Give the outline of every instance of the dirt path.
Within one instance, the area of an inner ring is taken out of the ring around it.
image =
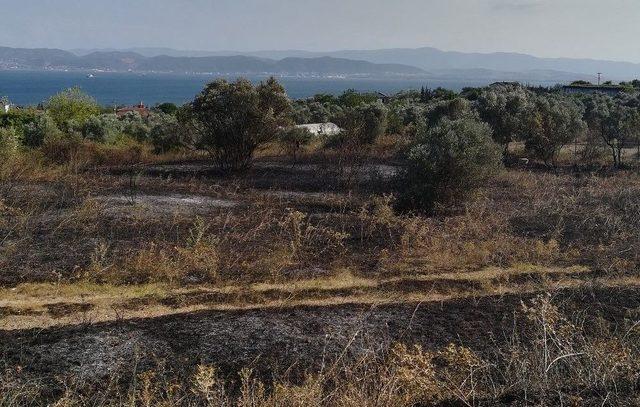
[[[35,284],[22,285],[12,289],[0,290],[0,329],[9,330],[71,325],[82,325],[115,320],[158,317],[163,315],[182,314],[202,310],[232,310],[349,304],[376,305],[381,304],[442,301],[470,297],[476,297],[533,292],[579,286],[593,278],[588,269],[579,267],[561,268],[522,267],[511,269],[490,268],[474,272],[432,274],[383,279],[368,279],[347,274],[281,284],[256,284],[248,287],[232,286],[217,287],[207,286],[196,286],[184,288],[153,284],[138,286],[110,286],[81,283],[69,285]],[[616,284],[607,279],[603,284]]]
[[[595,276],[586,268],[544,268],[531,266],[508,269],[490,268],[474,272],[420,275],[378,280],[346,275],[282,284],[259,284],[248,287],[205,287],[175,288],[159,285],[120,287],[90,285],[27,285],[0,291],[0,354],[6,366],[38,375],[72,374],[81,379],[100,380],[116,371],[141,371],[163,362],[179,372],[200,363],[217,365],[226,372],[235,372],[244,367],[255,367],[258,373],[272,377],[289,368],[291,374],[299,374],[338,358],[350,359],[366,352],[377,352],[396,340],[420,344],[426,347],[442,346],[454,342],[483,352],[508,338],[523,302],[541,292],[553,292],[565,311],[600,312],[615,321],[625,317],[626,310],[640,307],[640,280],[636,278],[607,279]]]
[[[83,325],[9,331],[0,331],[0,351],[8,367],[17,366],[39,375],[48,374],[71,373],[85,379],[101,379],[116,370],[139,371],[159,363],[166,363],[177,371],[199,363],[214,364],[231,373],[244,366],[254,366],[259,372],[275,374],[289,367],[298,372],[314,368],[343,354],[345,358],[381,349],[391,342],[402,341],[421,344],[426,347],[441,346],[453,342],[483,351],[508,338],[521,303],[534,294],[521,293],[495,296],[397,304],[351,304],[219,311],[211,310],[158,317],[115,321]],[[626,310],[640,307],[640,287],[567,288],[555,293],[568,313],[572,308],[591,313],[599,311],[612,320],[623,319]]]

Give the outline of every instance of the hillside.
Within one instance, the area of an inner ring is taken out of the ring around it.
[[[611,61],[591,59],[551,58],[542,58],[526,54],[501,52],[491,53],[469,53],[440,50],[432,47],[404,48],[365,50],[345,50],[321,52],[316,52],[301,50],[270,50],[250,52],[230,51],[183,51],[167,49],[140,49],[140,53],[150,56],[154,56],[162,54],[178,56],[186,55],[195,56],[222,56],[241,55],[271,59],[332,57],[366,61],[378,64],[393,63],[414,66],[430,72],[455,69],[460,70],[489,70],[497,72],[528,73],[530,77],[535,71],[556,71],[560,72],[594,76],[598,72],[602,72],[611,79],[626,80],[640,76],[640,64],[621,61]]]
[[[563,82],[581,79],[592,80],[596,72],[603,72],[606,78],[616,80],[629,80],[640,76],[640,64],[628,62],[562,58],[543,58],[517,53],[469,53],[444,51],[429,47],[413,49],[407,48],[371,50],[347,50],[323,52],[292,50],[245,52],[235,51],[183,51],[164,48],[133,48],[125,50],[76,50],[72,52],[56,49],[27,49],[0,47],[0,69],[48,70],[53,69],[155,72],[241,74],[307,75],[316,76],[344,75],[353,76],[390,76],[416,75],[435,80],[515,80],[526,82]]]
[[[376,64],[370,62],[325,56],[313,58],[287,58],[280,60],[250,56],[238,56],[179,57],[165,56],[147,57],[134,52],[120,51],[93,52],[87,55],[79,56],[67,51],[50,49],[19,49],[2,47],[0,51],[0,69],[29,69],[34,70],[49,69],[91,69],[113,71],[123,71],[195,73],[246,74],[331,75],[420,75],[425,73],[422,69],[394,63]]]
[[[630,79],[640,76],[640,64],[620,61],[610,61],[590,59],[556,58],[542,58],[524,54],[499,52],[495,53],[471,53],[444,51],[430,47],[408,48],[365,50],[347,50],[324,52],[313,52],[293,50],[289,51],[265,51],[246,54],[261,57],[272,57],[283,58],[288,56],[303,57],[309,58],[323,56],[363,60],[374,63],[387,63],[391,62],[414,66],[429,71],[448,69],[483,69],[499,71],[520,72],[539,70],[569,72],[579,74],[594,75],[598,72],[602,72],[612,79]]]

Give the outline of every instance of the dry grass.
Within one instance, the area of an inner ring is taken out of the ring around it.
[[[640,176],[630,171],[596,175],[507,170],[469,202],[432,218],[396,213],[387,178],[370,175],[391,157],[376,153],[347,174],[331,168],[331,154],[306,153],[307,164],[294,166],[264,150],[254,171],[224,177],[199,162],[169,163],[174,157],[149,158],[143,150],[101,149],[89,144],[77,149],[65,165],[50,166],[51,156],[17,156],[0,174],[0,325],[23,332],[30,328],[93,324],[205,310],[295,309],[313,306],[427,302],[442,303],[458,299],[522,295],[563,288],[578,289],[592,286],[637,288],[640,259]],[[414,346],[410,339],[374,352],[337,356],[319,368],[309,368],[305,377],[265,377],[247,370],[231,372],[206,364],[181,369],[164,366],[138,368],[135,363],[98,384],[56,371],[56,380],[21,373],[19,360],[3,360],[0,384],[0,406],[52,403],[58,405],[215,405],[269,406],[304,405],[494,405],[514,402],[544,405],[622,404],[636,394],[638,379],[637,319],[617,321],[617,329],[599,318],[561,312],[562,303],[542,297],[518,310],[513,332],[492,333],[508,338],[482,352],[459,344],[443,347]],[[160,201],[141,197],[174,197],[177,193],[182,199]],[[117,163],[119,168],[101,167]]]
[[[380,282],[398,277],[475,271],[490,268],[507,269],[526,264],[541,268],[581,266],[589,268],[593,274],[612,277],[634,276],[639,265],[637,229],[640,225],[640,178],[635,173],[620,173],[608,177],[561,175],[507,171],[472,201],[445,216],[428,218],[395,213],[392,196],[371,194],[364,191],[310,192],[294,190],[264,190],[261,183],[268,180],[278,188],[280,166],[259,174],[260,186],[256,188],[246,176],[178,179],[105,174],[101,171],[78,174],[63,173],[51,179],[28,175],[1,182],[3,201],[0,207],[1,265],[7,272],[0,277],[6,286],[31,282],[77,283],[82,281],[111,285],[164,284],[176,287],[198,285],[218,287],[267,283],[292,284],[299,280],[340,279],[346,269],[353,277]],[[170,196],[176,195],[233,202],[234,207],[207,206],[206,202],[187,206],[163,207],[151,200],[149,204],[114,204],[108,197]]]
[[[184,287],[163,283],[123,285],[95,284],[84,280],[71,284],[25,284],[9,289],[0,290],[0,320],[6,329],[25,329],[33,327],[60,326],[86,323],[89,318],[93,323],[121,319],[129,319],[190,312],[206,309],[222,310],[294,307],[305,305],[324,306],[339,304],[380,304],[442,301],[462,298],[535,292],[543,289],[575,288],[593,283],[589,270],[581,267],[559,268],[545,268],[529,265],[520,265],[512,269],[489,268],[473,272],[417,275],[382,279],[374,279],[355,276],[348,270],[327,277],[289,281],[282,283],[258,283],[250,285],[233,285],[214,287],[207,285]],[[640,280],[631,279],[600,279],[604,286],[639,286]],[[61,316],[57,310],[63,305],[67,305],[67,312]]]
[[[462,345],[454,344],[435,349],[426,349],[418,345],[395,343],[382,351],[365,353],[354,359],[342,359],[350,344],[335,358],[326,362],[319,371],[294,378],[284,376],[269,380],[259,377],[249,367],[231,375],[211,365],[200,364],[180,374],[160,360],[151,368],[138,368],[135,360],[123,371],[112,372],[108,379],[97,382],[85,381],[77,377],[57,377],[55,386],[47,387],[45,381],[24,377],[19,370],[5,370],[0,383],[0,406],[13,406],[46,400],[56,405],[143,406],[161,405],[172,406],[194,405],[213,406],[383,406],[454,405],[470,406],[495,405],[635,405],[637,398],[640,356],[638,323],[631,319],[616,327],[599,315],[567,314],[560,311],[560,306],[549,295],[541,295],[522,305],[516,316],[522,328],[507,333],[508,341],[494,347],[491,352],[482,354]]]

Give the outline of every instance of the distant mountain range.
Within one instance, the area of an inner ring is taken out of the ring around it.
[[[640,77],[640,64],[626,62],[563,58],[540,58],[529,55],[514,53],[469,53],[442,51],[431,47],[411,49],[407,48],[368,50],[348,50],[324,52],[315,52],[296,50],[244,52],[238,51],[188,51],[163,48],[99,49],[66,51],[54,49],[20,49],[0,47],[0,69],[57,69],[193,73],[297,75],[328,76],[338,75],[355,76],[413,76],[428,79],[474,81],[516,81],[538,83],[566,82],[576,80],[594,80],[598,72],[602,72],[605,78],[611,80],[627,80]]]
[[[529,55],[516,53],[470,53],[443,51],[435,48],[426,47],[414,49],[405,48],[370,50],[346,50],[329,52],[287,51],[266,51],[246,53],[244,55],[273,58],[294,57],[309,58],[323,56],[363,60],[374,63],[386,63],[391,62],[418,67],[429,72],[453,69],[480,69],[511,72],[544,71],[555,71],[585,75],[596,76],[598,72],[602,72],[607,79],[618,80],[626,80],[640,77],[640,64],[625,62],[588,59],[556,58],[541,58]]]
[[[0,69],[62,70],[66,69],[79,70],[83,69],[90,70],[154,72],[238,74],[267,74],[321,76],[343,75],[358,76],[390,76],[425,75],[425,71],[416,67],[393,63],[378,63],[325,56],[309,58],[289,57],[277,60],[263,57],[239,55],[219,56],[145,56],[133,51],[95,51],[85,55],[78,55],[68,51],[53,49],[24,49],[0,47]]]
[[[228,51],[215,52],[209,51],[185,50],[178,50],[170,48],[158,47],[136,47],[132,48],[121,49],[111,48],[76,49],[68,50],[78,56],[83,56],[98,52],[133,52],[148,57],[161,56],[184,57],[196,57],[219,56],[225,56],[244,55],[247,53]]]

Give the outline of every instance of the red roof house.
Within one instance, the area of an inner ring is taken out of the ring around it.
[[[128,113],[132,112],[136,112],[140,114],[141,117],[146,118],[150,115],[150,111],[141,101],[141,103],[135,106],[117,109],[116,114],[119,118],[124,116]]]

